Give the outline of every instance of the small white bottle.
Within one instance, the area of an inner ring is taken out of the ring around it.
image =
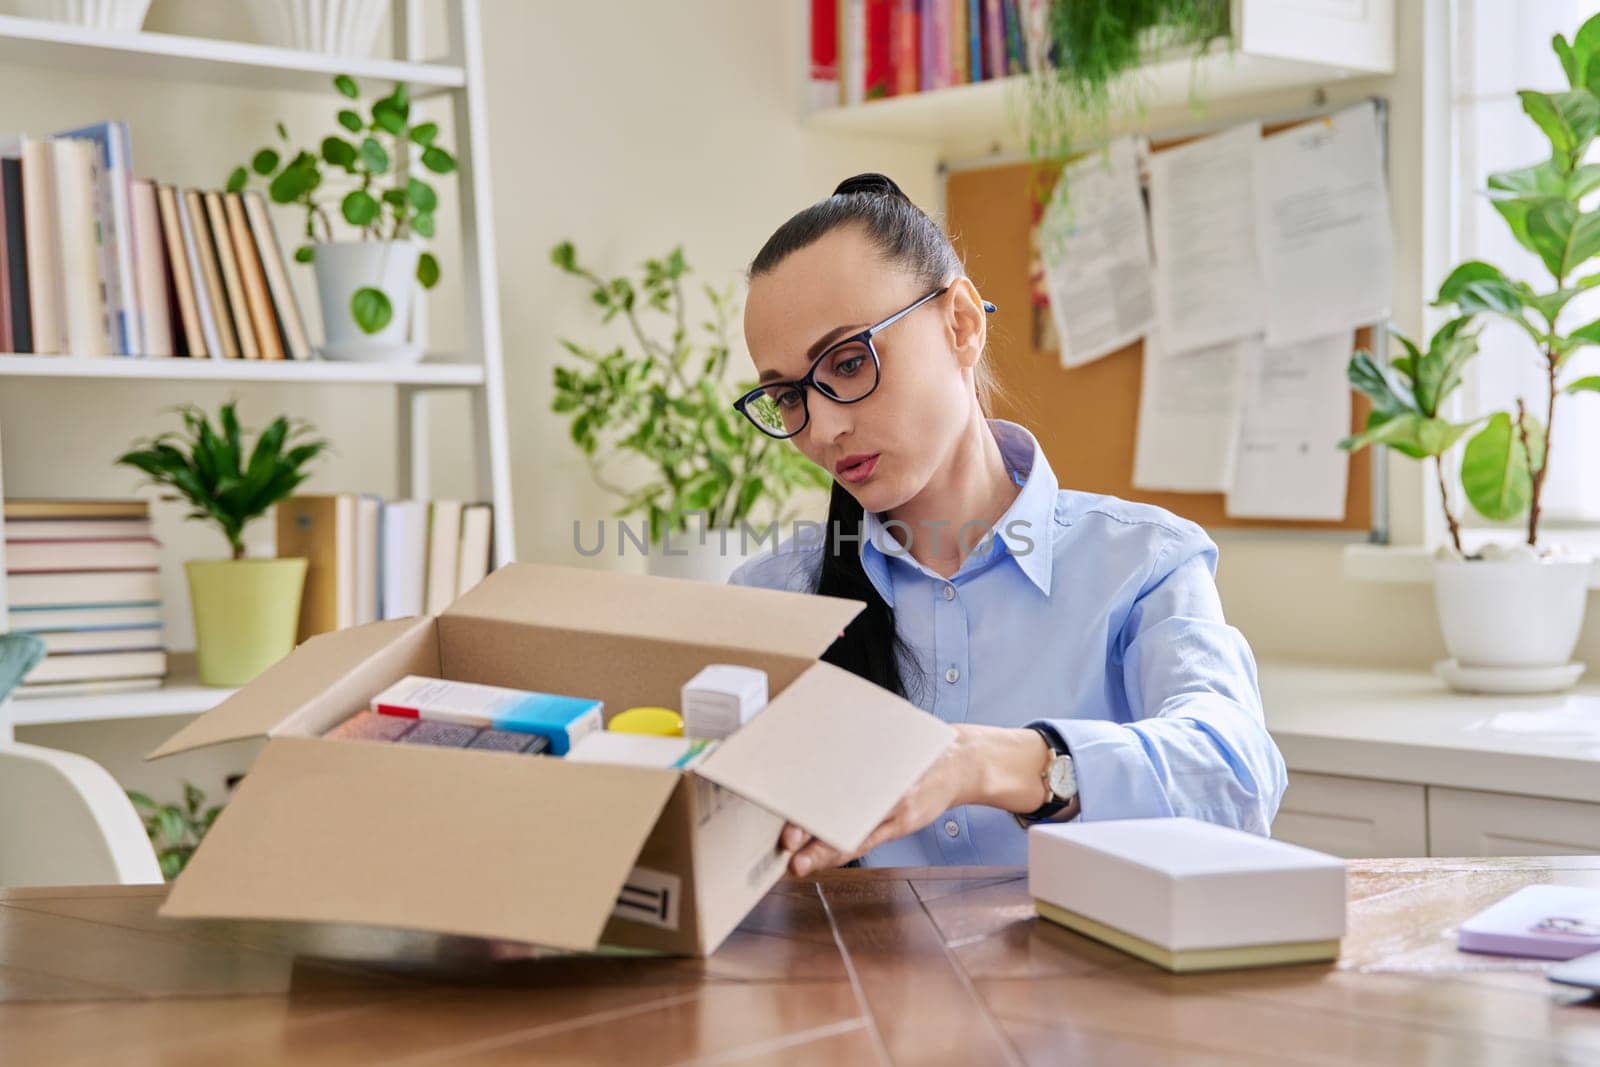
[[[705,667],[682,688],[680,709],[684,720],[684,732],[686,737],[721,739],[731,735],[763,709],[768,701],[767,674],[759,669],[735,665],[717,664]]]

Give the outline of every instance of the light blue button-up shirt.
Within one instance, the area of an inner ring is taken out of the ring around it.
[[[1083,819],[1186,816],[1267,834],[1286,784],[1285,763],[1265,728],[1253,656],[1241,632],[1225,622],[1214,580],[1217,548],[1200,527],[1163,509],[1101,495],[1062,489],[1032,434],[1018,424],[993,419],[988,423],[1020,491],[1008,510],[949,580],[913,560],[878,513],[865,513],[860,548],[864,571],[895,613],[897,629],[920,662],[901,664],[913,702],[947,722],[1017,727],[1038,723],[1054,729],[1074,760]],[[1009,812],[973,804],[948,810],[922,830],[874,850],[861,861],[870,866],[1025,864],[1027,837]],[[796,536],[737,568],[733,583],[806,592],[815,590],[821,537]]]

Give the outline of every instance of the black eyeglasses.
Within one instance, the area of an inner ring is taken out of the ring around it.
[[[913,311],[947,292],[951,286],[945,284],[886,318],[851,336],[835,342],[818,355],[805,375],[797,381],[775,381],[756,387],[738,399],[733,406],[767,436],[779,439],[792,438],[809,424],[808,386],[835,402],[849,404],[865,399],[879,385],[881,363],[872,338]],[[985,312],[994,313],[997,307],[988,301],[982,301]]]

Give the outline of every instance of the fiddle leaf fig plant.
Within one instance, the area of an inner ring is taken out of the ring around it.
[[[638,275],[606,277],[582,263],[571,241],[552,248],[551,263],[585,285],[602,324],[621,330],[623,341],[586,344],[564,339],[560,343],[578,362],[555,366],[553,411],[571,416],[570,436],[588,460],[597,484],[624,499],[615,516],[645,515],[652,541],[687,530],[690,516],[704,514],[707,529],[728,528],[748,519],[764,504],[774,510],[773,521],[786,522],[785,504],[797,490],[827,488],[831,477],[793,448],[767,437],[733,409],[733,400],[757,383],[735,385],[727,377],[737,305],[732,292],[705,285],[702,291],[711,313],[694,331],[689,327],[683,279],[692,272],[680,246],[659,258],[647,259]],[[652,475],[641,485],[629,488],[614,481],[609,467],[616,462],[642,462]]]
[[[361,92],[353,77],[342,74],[334,78],[335,89],[352,104],[339,108],[336,117],[338,129],[324,137],[315,149],[294,148],[284,122],[275,124],[280,145],[264,147],[230,173],[226,187],[229,192],[243,191],[253,178],[266,183],[267,196],[276,204],[301,206],[305,212],[304,241],[293,254],[298,263],[313,262],[316,243],[335,240],[327,204],[336,198],[340,216],[366,240],[402,240],[414,235],[428,239],[434,236],[438,195],[425,176],[397,164],[416,158],[425,172],[445,176],[457,169],[454,154],[437,142],[440,127],[432,121],[412,122],[410,97],[403,83],[372,103],[365,115],[354,106]],[[387,326],[393,317],[393,300],[378,286],[362,286],[353,293],[349,312],[362,331],[373,335]],[[431,252],[420,254],[415,279],[429,290],[439,282],[439,265]]]
[[[1591,194],[1600,191],[1600,164],[1583,162],[1600,129],[1600,15],[1586,21],[1570,43],[1558,33],[1552,43],[1570,87],[1556,94],[1525,90],[1518,92],[1523,110],[1550,142],[1550,157],[1520,169],[1488,175],[1488,197],[1518,243],[1536,255],[1551,278],[1541,287],[1509,276],[1497,266],[1476,259],[1459,265],[1445,278],[1434,304],[1458,314],[1436,334],[1426,354],[1400,335],[1406,353],[1380,369],[1367,352],[1357,353],[1349,365],[1350,384],[1373,402],[1365,432],[1340,443],[1347,450],[1381,442],[1416,458],[1432,457],[1435,462],[1466,432],[1475,431],[1463,448],[1460,486],[1474,510],[1493,521],[1510,521],[1527,514],[1526,545],[1537,547],[1542,497],[1551,458],[1550,435],[1562,394],[1600,391],[1600,376],[1573,377],[1566,372],[1570,358],[1586,346],[1600,345],[1600,319],[1571,328],[1562,316],[1581,293],[1600,284],[1600,271],[1583,273],[1600,254],[1600,210]],[[1500,411],[1454,425],[1438,418],[1439,403],[1460,383],[1461,368],[1477,351],[1476,331],[1466,327],[1485,317],[1513,323],[1544,372],[1543,419],[1519,396],[1514,411]],[[1438,472],[1445,515],[1456,552],[1461,553],[1460,536],[1441,467]]]

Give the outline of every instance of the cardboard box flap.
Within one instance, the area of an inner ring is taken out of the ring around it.
[[[374,623],[313,636],[237,693],[185,726],[147,756],[148,760],[217,743],[271,735],[282,725],[326,711],[316,733],[363,706],[390,681],[407,673],[436,675],[440,672],[434,619],[415,617]]]
[[[574,764],[548,757],[405,745],[283,737],[271,740],[173,887],[162,916],[344,922],[516,940],[581,951],[595,946],[633,863],[680,777],[681,772],[597,764]]]
[[[556,629],[609,634],[813,659],[823,653],[865,605],[860,601],[741,586],[528,563],[511,563],[499,569],[441,613],[446,617],[488,618]]]
[[[852,853],[956,736],[951,726],[867,680],[820,661],[805,671],[748,724],[723,742],[694,772],[801,826],[836,849]]]

